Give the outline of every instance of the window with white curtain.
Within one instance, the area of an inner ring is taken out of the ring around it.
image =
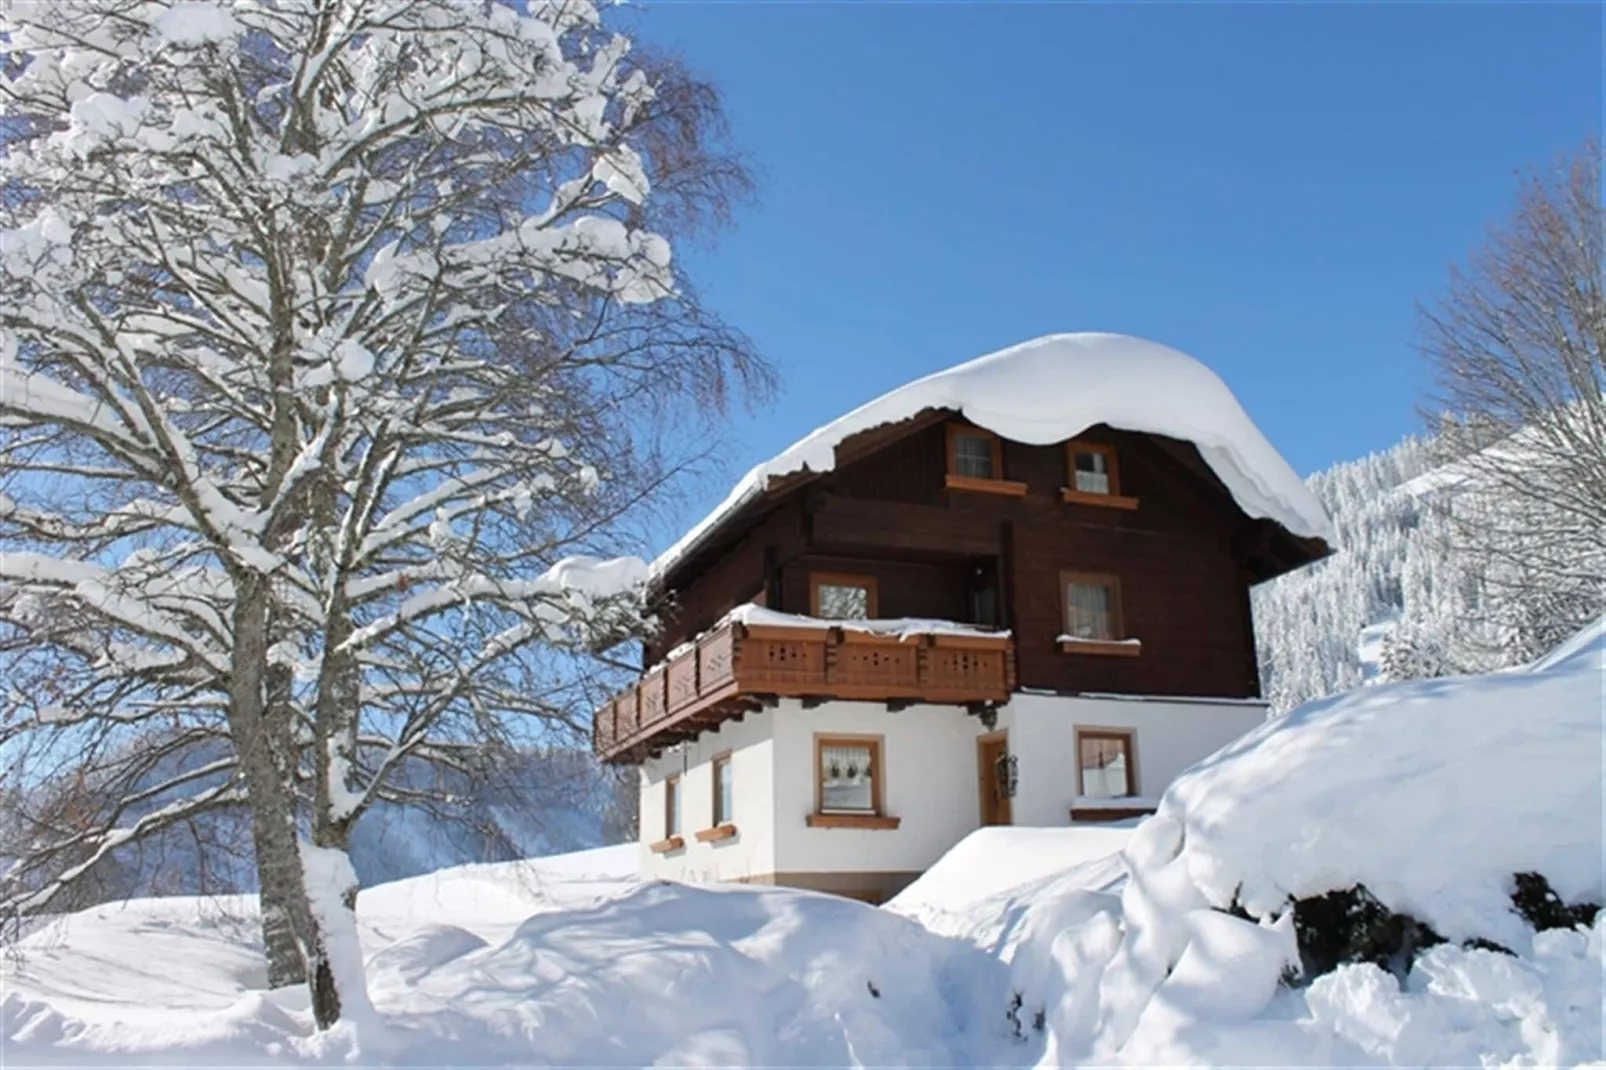
[[[817,780],[820,811],[826,813],[875,813],[879,811],[880,797],[877,781],[879,744],[874,740],[848,739],[821,739],[817,748],[818,756]]]
[[[1066,615],[1066,634],[1079,639],[1110,640],[1120,638],[1116,633],[1118,628],[1115,586],[1114,581],[1091,577],[1074,577],[1067,580],[1065,601]]]
[[[954,462],[955,474],[971,478],[986,479],[999,478],[994,466],[994,440],[988,435],[959,432],[954,434]]]
[[[1112,494],[1109,460],[1106,454],[1096,451],[1076,451],[1075,456],[1075,489],[1080,492],[1105,495]]]
[[[1080,771],[1080,795],[1089,798],[1119,798],[1135,794],[1131,756],[1131,736],[1118,733],[1085,733],[1079,733]]]

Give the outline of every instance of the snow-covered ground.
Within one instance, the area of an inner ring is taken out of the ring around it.
[[[382,1034],[344,1030],[314,1036],[302,990],[265,991],[254,905],[248,897],[141,899],[67,916],[28,937],[4,970],[0,1014],[0,1064],[106,1065],[373,1062],[442,1065],[971,1065],[998,1061],[1013,1052],[997,997],[1006,980],[1003,965],[967,943],[934,936],[915,922],[857,902],[820,894],[747,886],[693,887],[636,881],[634,844],[528,862],[467,866],[367,889],[359,897],[360,930],[374,1005],[385,1019]]]
[[[526,862],[461,867],[364,890],[357,909],[378,1025],[315,1036],[301,991],[266,992],[250,899],[136,899],[61,918],[28,936],[0,972],[0,1060],[4,1065],[320,1063],[659,1065],[1339,1064],[1564,1065],[1602,1061],[1604,923],[1536,932],[1508,907],[1513,872],[1540,871],[1569,903],[1601,901],[1601,746],[1606,637],[1600,625],[1526,669],[1488,677],[1381,685],[1305,707],[1250,734],[1182,775],[1151,819],[1124,827],[981,830],[883,909],[806,891],[740,886],[697,887],[636,881],[634,845]],[[1450,938],[1392,969],[1357,963],[1286,984],[1299,960],[1289,900],[1358,884]],[[1466,945],[1472,937],[1499,942],[1509,953]]]

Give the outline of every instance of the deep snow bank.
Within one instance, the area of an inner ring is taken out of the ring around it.
[[[1512,908],[1513,875],[1527,870],[1543,874],[1564,899],[1600,902],[1602,887],[1602,725],[1605,631],[1599,623],[1525,672],[1382,686],[1308,705],[1251,733],[1183,774],[1122,851],[1125,881],[1097,890],[1084,865],[986,901],[986,910],[1012,920],[987,938],[1011,964],[1019,1017],[1042,1035],[1044,1063],[1215,1064],[1565,1064],[1602,1059],[1602,975],[1606,962],[1606,913],[1590,927],[1534,932]],[[1293,989],[1278,982],[1300,962],[1290,900],[1363,884],[1390,908],[1425,921],[1451,942],[1428,948],[1392,973],[1369,963],[1346,965]],[[1496,940],[1516,954],[1457,945],[1467,936]],[[1225,912],[1236,902],[1260,921]]]
[[[997,827],[979,829],[962,839],[925,873],[885,905],[885,909],[914,919],[936,934],[966,938],[994,954],[1008,957],[1014,945],[1032,938],[1031,928],[1057,925],[1056,921],[1025,912],[1021,904],[1049,900],[1082,891],[1108,891],[1118,886],[1126,874],[1121,852],[1128,842],[1134,821],[1106,825],[1063,828]]]
[[[820,473],[834,468],[836,446],[850,436],[875,427],[908,419],[927,409],[949,409],[1008,439],[1031,444],[1052,444],[1068,439],[1098,423],[1192,442],[1247,515],[1272,519],[1293,533],[1334,542],[1330,520],[1309,489],[1252,422],[1224,381],[1194,357],[1160,344],[1127,335],[1089,332],[1049,335],[999,351],[908,383],[813,431],[774,458],[751,469],[721,504],[653,562],[651,572],[660,575],[766,486],[770,479],[806,469]]]
[[[1510,908],[1511,876],[1522,871],[1542,873],[1565,901],[1602,901],[1602,796],[1603,638],[1598,625],[1525,672],[1419,681],[1369,688],[1307,705],[1248,734],[1177,778],[1158,813],[1181,826],[1181,857],[1192,880],[1216,907],[1237,901],[1254,916],[1278,912],[1288,900],[1361,883],[1389,908],[1421,919],[1451,941],[1481,936],[1512,948],[1526,947],[1530,933]]]
[[[71,915],[25,940],[18,956],[1,964],[0,1049],[6,1065],[207,1065],[395,1062],[416,1065],[995,1065],[1021,1054],[1002,1014],[1007,972],[998,961],[963,941],[939,938],[908,919],[850,900],[806,892],[739,885],[709,888],[634,881],[634,844],[551,859],[463,867],[364,890],[358,901],[359,928],[378,1025],[314,1035],[303,988],[266,992],[253,899],[136,899]]]

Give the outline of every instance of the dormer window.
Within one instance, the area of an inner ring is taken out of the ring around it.
[[[1001,442],[997,435],[983,429],[967,425],[951,424],[948,429],[946,487],[951,490],[973,491],[1019,497],[1026,493],[1026,484],[1004,479]]]
[[[1089,504],[1128,509],[1137,509],[1138,499],[1122,496],[1118,459],[1115,447],[1099,443],[1073,440],[1067,444],[1069,484],[1062,492],[1064,501],[1080,504]]]
[[[827,573],[812,573],[810,577],[811,597],[811,615],[817,618],[836,620],[856,620],[873,619],[877,613],[876,580],[870,576]]]

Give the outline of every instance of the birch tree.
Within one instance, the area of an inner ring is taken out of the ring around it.
[[[345,852],[353,826],[378,799],[408,800],[397,770],[423,760],[451,765],[468,745],[518,738],[522,725],[573,716],[577,659],[639,629],[640,560],[612,557],[635,517],[732,396],[765,389],[768,373],[739,335],[698,302],[671,243],[723,220],[747,178],[726,143],[717,94],[670,59],[637,49],[585,0],[244,0],[231,6],[151,0],[23,0],[5,8],[0,220],[0,628],[9,686],[0,737],[13,779],[38,763],[97,762],[113,800],[93,818],[43,827],[0,884],[0,903],[15,914],[47,910],[93,864],[144,835],[218,806],[249,810],[271,960],[304,966],[319,1027],[369,1013],[352,911],[357,887]],[[133,775],[150,740],[217,750],[154,785]]]

